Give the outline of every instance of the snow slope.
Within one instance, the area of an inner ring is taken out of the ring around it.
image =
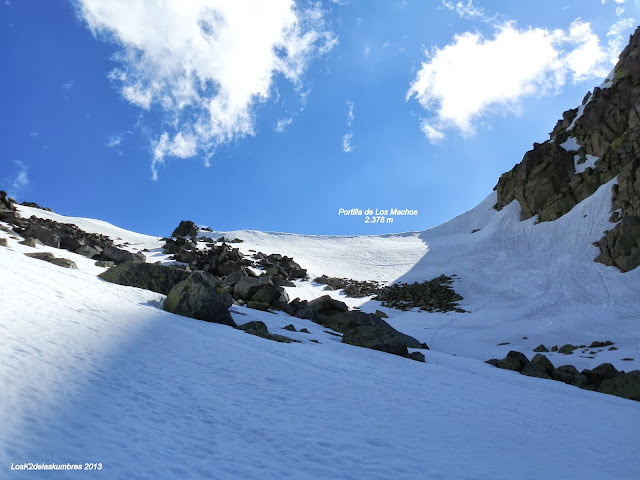
[[[627,370],[638,368],[640,345],[638,272],[622,273],[591,261],[597,252],[591,244],[607,227],[610,183],[556,222],[535,225],[532,220],[520,223],[517,202],[496,213],[492,196],[473,210],[426,232],[369,237],[318,237],[245,231],[226,233],[243,239],[240,249],[288,254],[314,275],[324,274],[362,279],[415,281],[453,272],[467,313],[431,314],[384,309],[396,327],[430,343],[426,364],[343,344],[316,324],[288,316],[231,307],[236,323],[262,319],[273,333],[285,333],[302,344],[278,344],[226,327],[172,315],[161,310],[162,294],[102,282],[92,261],[66,251],[37,247],[77,261],[79,270],[68,270],[22,255],[32,250],[0,230],[0,237],[9,238],[9,247],[0,247],[0,392],[0,478],[210,479],[385,479],[408,478],[443,479],[640,478],[640,403],[493,368],[482,361],[515,348],[527,353],[538,344],[584,343],[606,339],[614,341],[620,350],[599,352],[594,359],[551,355],[552,362],[591,366],[607,361]],[[103,222],[66,217],[21,206],[21,211],[77,224],[85,230],[106,234],[135,250],[147,247],[150,261],[163,260],[159,239],[122,230]],[[78,472],[11,471],[11,465],[27,462],[82,464],[99,461],[102,470]],[[328,293],[307,281],[289,289],[290,296],[309,298]],[[348,299],[350,304],[374,311],[380,304],[368,299]],[[289,323],[310,329],[311,335],[281,331]]]

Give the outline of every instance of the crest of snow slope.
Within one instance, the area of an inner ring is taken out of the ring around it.
[[[79,270],[68,270],[22,255],[28,249],[9,237],[9,247],[0,247],[1,305],[0,314],[0,466],[2,478],[215,479],[259,478],[264,479],[390,479],[414,477],[440,479],[636,478],[640,473],[640,461],[637,455],[638,403],[496,369],[477,361],[430,351],[427,364],[343,344],[309,321],[233,307],[233,318],[240,323],[256,319],[267,322],[271,331],[285,333],[305,342],[300,344],[278,344],[226,327],[168,314],[157,307],[163,296],[151,292],[107,283],[97,279],[88,259],[78,262]],[[101,462],[101,472],[15,472],[9,466],[25,462],[68,463]],[[289,322],[312,331],[310,336],[280,331]],[[57,250],[56,255],[77,259],[73,254]]]
[[[519,350],[530,356],[537,345],[591,344],[595,340],[612,340],[619,350],[583,354],[579,351],[569,357],[556,353],[548,353],[555,366],[571,363],[580,368],[592,368],[607,361],[626,371],[640,368],[640,330],[636,316],[640,309],[640,269],[626,273],[593,261],[600,251],[592,244],[613,226],[609,221],[612,180],[557,221],[535,224],[535,218],[520,222],[520,206],[516,201],[498,213],[495,209],[495,193],[491,194],[477,207],[444,224],[421,233],[356,237],[329,237],[246,231],[205,233],[213,236],[224,235],[243,239],[240,249],[246,253],[250,249],[289,255],[310,271],[311,278],[321,274],[365,280],[420,282],[444,274],[457,274],[454,289],[464,297],[462,305],[469,313],[445,313],[404,312],[382,308],[379,302],[346,298],[337,292],[328,292],[301,281],[296,289],[287,289],[291,298],[311,299],[327,293],[365,311],[384,310],[389,316],[389,322],[400,330],[424,341],[434,349],[482,360],[504,357],[509,350]]]

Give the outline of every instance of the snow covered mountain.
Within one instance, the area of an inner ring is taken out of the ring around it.
[[[613,191],[620,199],[619,174],[602,177],[597,159],[583,171],[577,158],[568,182],[552,180],[554,202],[530,203],[532,187],[552,178],[535,165],[515,168],[479,206],[440,226],[423,232],[361,237],[327,237],[251,231],[197,233],[200,237],[242,239],[235,246],[244,259],[260,252],[290,256],[309,276],[282,282],[288,298],[312,301],[326,295],[364,313],[382,312],[390,326],[427,344],[431,350],[410,348],[425,355],[426,363],[343,343],[340,334],[312,320],[272,309],[264,312],[237,302],[228,309],[235,324],[263,321],[271,334],[283,335],[297,342],[279,343],[220,324],[200,321],[163,311],[164,293],[110,283],[97,276],[108,269],[96,264],[91,245],[109,246],[114,261],[144,258],[148,263],[175,264],[165,239],[130,232],[97,220],[67,217],[33,207],[17,206],[21,219],[37,218],[14,230],[21,221],[7,209],[0,221],[0,387],[0,469],[2,478],[210,479],[379,479],[412,478],[441,479],[640,478],[640,402],[497,368],[484,362],[518,350],[531,358],[537,346],[585,346],[544,353],[555,367],[568,364],[588,372],[605,363],[624,371],[640,370],[640,268],[621,269],[593,261],[603,250],[595,245],[621,221],[611,217]],[[463,311],[429,312],[388,308],[370,296],[353,298],[311,280],[322,275],[383,283],[422,282],[443,274],[451,276]],[[603,178],[588,196],[576,197],[576,170]],[[558,135],[575,127],[578,111],[549,141],[568,145]],[[196,241],[195,259],[221,242]],[[65,241],[55,233],[59,223],[75,225]],[[621,218],[634,217],[633,201],[620,208]],[[610,140],[600,159],[623,145]],[[637,150],[631,149],[624,164],[637,165]],[[623,175],[631,179],[635,171],[625,165]],[[579,114],[591,119],[587,105]],[[638,139],[625,132],[631,144]],[[255,265],[245,269],[261,274]]]

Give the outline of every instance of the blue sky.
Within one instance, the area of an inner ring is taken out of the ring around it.
[[[600,83],[640,20],[640,0],[539,0],[535,2],[427,0],[354,1],[250,0],[231,2],[208,0],[178,1],[102,0],[0,0],[0,86],[1,96],[0,186],[20,200],[36,201],[62,214],[98,218],[144,233],[167,236],[182,218],[220,230],[249,229],[317,234],[369,234],[421,230],[441,223],[469,209],[490,193],[500,174],[519,162],[532,143],[544,141],[563,111],[578,105],[587,91]],[[416,216],[393,216],[393,223],[367,224],[364,216],[338,215],[340,209],[417,210]]]

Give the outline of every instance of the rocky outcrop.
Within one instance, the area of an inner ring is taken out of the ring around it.
[[[431,280],[419,283],[408,284],[404,283],[393,284],[385,287],[382,290],[374,299],[381,301],[384,306],[405,310],[416,308],[429,312],[446,312],[450,311],[465,312],[458,304],[463,298],[452,289],[453,277],[442,275]]]
[[[190,221],[186,221],[182,220],[184,221],[180,221],[179,225],[173,232],[171,236],[174,237],[193,237],[197,236],[198,228],[194,222]]]
[[[97,276],[111,283],[140,288],[167,295],[175,285],[188,278],[190,274],[184,270],[178,268],[156,264],[133,262],[128,262],[113,267]]]
[[[165,299],[163,307],[165,311],[209,322],[236,326],[228,309],[232,304],[232,297],[227,293],[219,293],[218,288],[221,284],[221,279],[200,271],[190,273],[189,277],[172,288]]]
[[[603,237],[596,244],[600,249],[601,253],[596,257],[595,261],[611,266],[616,266],[623,272],[629,271],[640,265],[640,216],[630,216],[622,218],[615,227],[607,231]]]
[[[599,187],[617,176],[617,184],[612,191],[612,221],[619,222],[597,243],[602,253],[597,257],[597,261],[628,271],[640,265],[640,244],[638,240],[640,217],[640,27],[630,39],[630,43],[621,54],[612,76],[603,86],[588,94],[579,108],[565,112],[553,130],[548,141],[534,146],[512,170],[502,175],[494,189],[497,193],[496,209],[500,210],[515,199],[520,203],[522,220],[538,215],[538,221],[552,221],[567,213],[578,203],[594,193]]]
[[[494,359],[488,360],[487,363],[503,369],[513,370],[527,376],[555,380],[584,389],[591,390],[640,401],[640,371],[636,370],[627,373],[617,370],[611,363],[604,363],[592,369],[585,369],[580,372],[572,365],[565,365],[555,368],[550,360],[544,355],[538,353],[529,361],[525,355],[520,352],[512,351],[502,360]]]

